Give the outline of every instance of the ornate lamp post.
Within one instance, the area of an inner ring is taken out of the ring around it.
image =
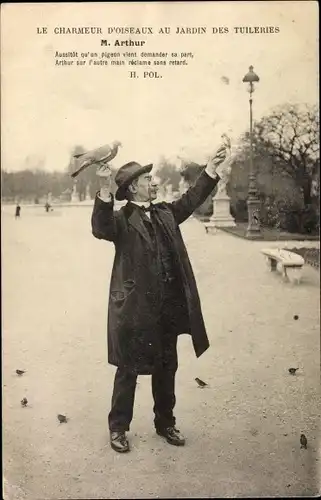
[[[248,224],[246,236],[253,239],[261,237],[260,220],[260,201],[257,195],[257,186],[256,175],[253,164],[253,127],[252,104],[252,95],[254,91],[254,82],[259,82],[259,77],[253,70],[252,64],[249,68],[249,72],[244,76],[243,81],[244,83],[248,83],[248,91],[250,95],[249,101],[250,107],[250,163],[249,182],[247,206],[248,206]]]

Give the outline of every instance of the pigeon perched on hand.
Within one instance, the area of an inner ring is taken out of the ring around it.
[[[298,369],[299,368],[289,368],[288,370],[290,374],[295,375],[295,374]]]
[[[68,419],[65,415],[59,414],[58,413],[57,417],[60,423],[67,423]]]
[[[26,397],[24,397],[21,401],[21,405],[24,407],[26,407],[28,403],[28,401]]]
[[[203,388],[208,385],[207,383],[196,377],[195,380],[200,388]]]
[[[230,153],[231,151],[231,141],[229,136],[225,133],[224,132],[221,136],[221,137],[223,141],[223,143],[227,150],[229,150]]]
[[[303,448],[307,449],[307,439],[305,435],[303,434],[301,434],[300,439],[301,448]]]
[[[93,150],[87,152],[74,155],[74,158],[81,158],[82,160],[81,166],[73,173],[71,175],[72,178],[75,178],[81,172],[88,167],[94,164],[98,164],[104,162],[106,163],[114,159],[118,152],[118,148],[122,145],[119,141],[115,141],[110,145],[105,145]]]
[[[17,375],[21,376],[26,372],[23,370],[17,369],[16,372]]]

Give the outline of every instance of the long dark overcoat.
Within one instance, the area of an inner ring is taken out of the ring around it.
[[[139,374],[151,374],[161,360],[161,353],[159,325],[160,287],[156,251],[142,218],[141,211],[134,208],[130,201],[118,211],[113,211],[114,201],[105,202],[96,196],[92,216],[92,232],[95,237],[113,242],[115,246],[115,255],[110,284],[108,319],[108,363],[120,366]],[[155,210],[165,229],[175,255],[177,270],[182,280],[188,312],[183,332],[178,330],[177,334],[186,333],[191,335],[197,358],[210,346],[204,324],[196,282],[179,226],[183,222],[201,205],[217,184],[219,178],[213,179],[203,170],[194,185],[179,199],[171,203],[164,202],[155,204]]]

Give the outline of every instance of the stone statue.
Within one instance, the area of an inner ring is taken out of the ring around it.
[[[220,175],[221,179],[218,184],[217,194],[221,196],[223,195],[227,196],[227,194],[226,187],[229,180],[230,175],[231,171],[231,164],[230,157],[228,157],[222,164],[220,169],[218,169],[218,174]]]
[[[213,199],[213,214],[209,222],[205,223],[206,231],[211,234],[215,234],[217,230],[216,228],[223,227],[235,227],[236,225],[235,221],[230,211],[230,199],[227,193],[226,189],[229,179],[231,171],[231,148],[230,141],[227,135],[223,133],[222,137],[228,153],[226,158],[222,164],[218,166],[217,171],[221,179],[217,185],[217,192]]]
[[[165,200],[169,202],[171,202],[173,199],[173,188],[171,184],[167,184],[165,187]]]
[[[74,202],[78,202],[79,200],[79,198],[76,187],[76,181],[73,186],[71,197],[71,201]]]
[[[230,139],[227,134],[222,134],[223,143],[224,143],[227,149],[228,154],[224,162],[219,166],[218,171],[219,176],[220,175],[221,179],[218,184],[217,194],[220,196],[227,196],[227,194],[226,187],[229,180],[230,175],[231,171],[231,143]]]
[[[90,192],[90,184],[88,183],[86,187],[86,189],[85,200],[89,200],[91,199]]]

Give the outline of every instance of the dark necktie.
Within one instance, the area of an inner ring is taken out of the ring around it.
[[[150,205],[146,207],[144,206],[139,207],[146,213],[147,212],[152,212],[154,210],[154,206],[155,205],[151,204]]]

